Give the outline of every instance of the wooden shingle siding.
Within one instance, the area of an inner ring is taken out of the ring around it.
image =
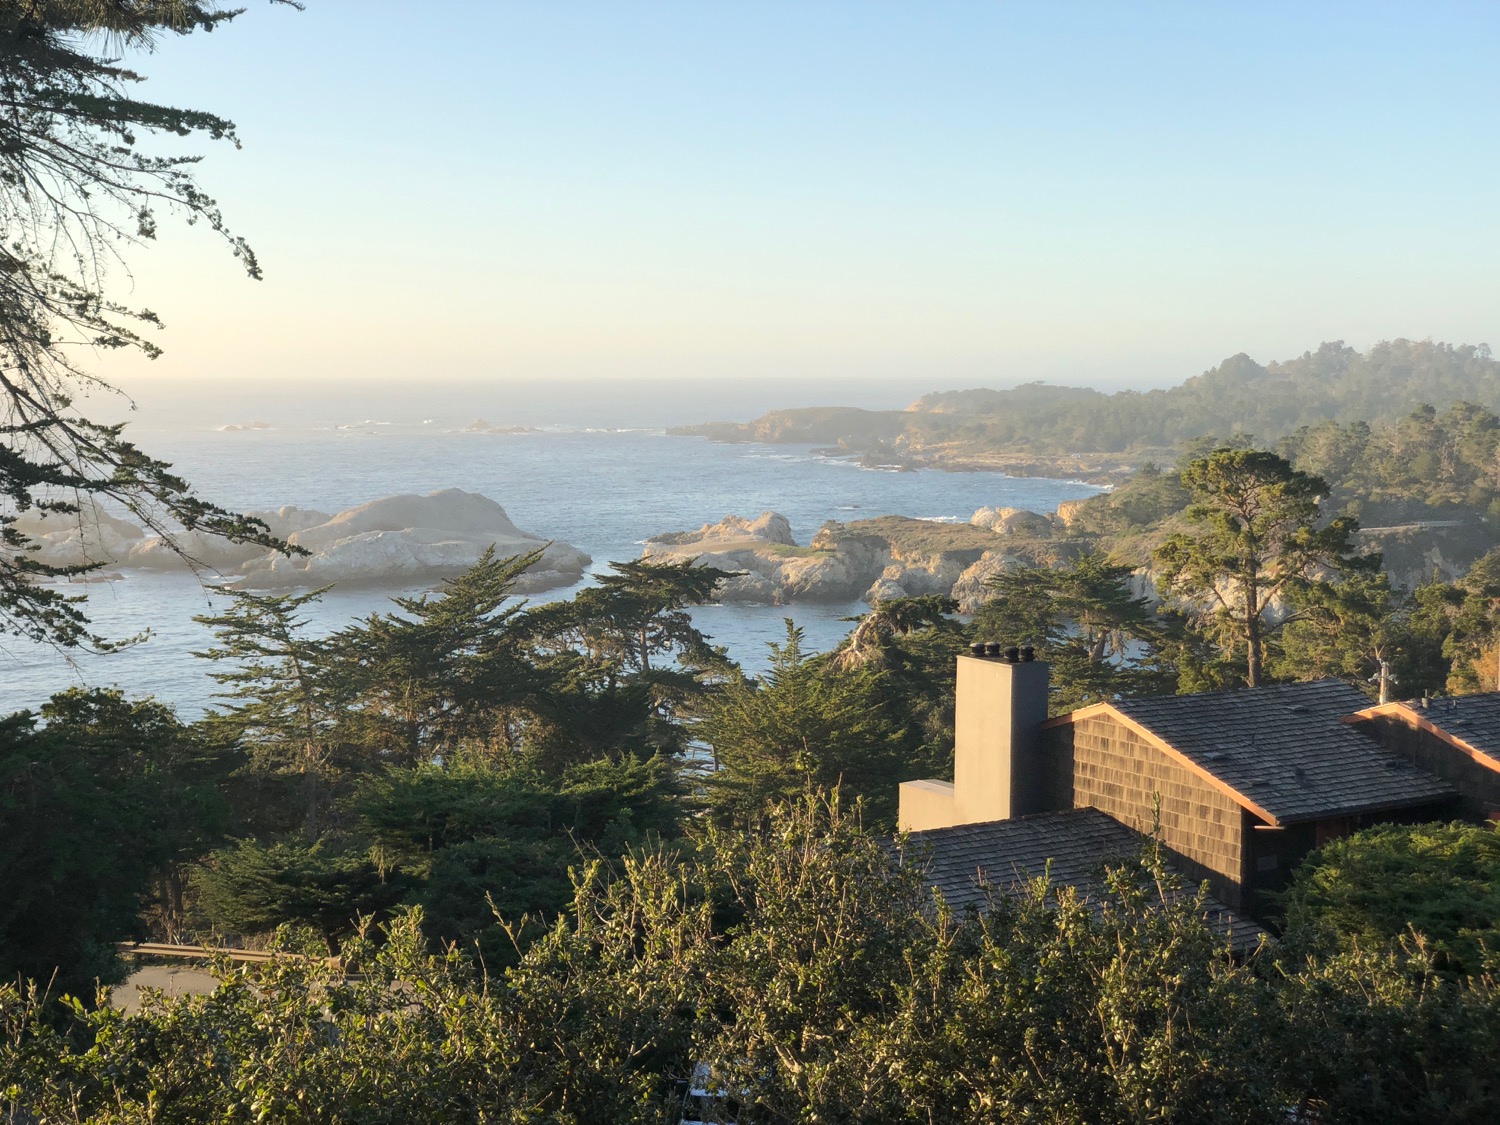
[[[1214,788],[1110,715],[1103,712],[1048,731],[1048,799],[1054,808],[1095,807],[1134,829],[1151,832],[1156,798],[1160,797],[1160,839],[1177,866],[1192,883],[1207,879],[1214,893],[1232,909],[1240,907],[1244,857],[1243,809],[1236,801]]]
[[[1485,820],[1500,812],[1500,772],[1482,757],[1478,759],[1446,741],[1437,733],[1419,729],[1407,716],[1397,712],[1382,714],[1373,709],[1352,726],[1368,730],[1384,748],[1408,760],[1419,769],[1445,779],[1459,790],[1461,814],[1469,819]]]

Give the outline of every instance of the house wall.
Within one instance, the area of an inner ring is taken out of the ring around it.
[[[1296,823],[1277,828],[1266,825],[1246,810],[1243,815],[1246,846],[1242,907],[1261,921],[1281,913],[1273,897],[1287,886],[1295,869],[1313,848],[1347,833],[1352,818],[1334,818],[1322,821]]]
[[[1107,712],[1046,728],[1044,798],[1050,810],[1094,806],[1139,831],[1151,832],[1155,796],[1160,795],[1160,840],[1189,882],[1209,881],[1212,893],[1233,909],[1244,909],[1247,820],[1240,804],[1205,782]]]
[[[1359,720],[1357,725],[1371,734],[1386,749],[1405,758],[1421,769],[1450,781],[1460,792],[1460,812],[1465,818],[1478,821],[1493,819],[1500,810],[1500,773],[1480,763],[1435,735],[1409,724],[1397,715],[1375,715]]]

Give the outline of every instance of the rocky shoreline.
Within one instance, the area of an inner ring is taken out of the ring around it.
[[[1125,481],[1149,458],[1105,453],[1038,454],[1033,452],[1007,452],[961,441],[921,444],[900,433],[885,436],[887,427],[876,427],[877,433],[858,432],[831,437],[831,431],[821,426],[770,425],[758,423],[717,422],[668,428],[668,436],[699,437],[726,444],[812,444],[819,455],[857,461],[865,467],[898,471],[930,469],[948,472],[996,472],[1007,476],[1073,480],[1092,485],[1109,487]],[[1172,451],[1161,451],[1170,461]]]
[[[1011,508],[981,508],[967,524],[946,523],[895,516],[847,522],[827,521],[804,546],[798,544],[786,517],[768,510],[752,521],[735,515],[697,529],[654,536],[645,543],[644,557],[664,561],[686,560],[739,573],[720,588],[719,602],[782,605],[798,602],[840,603],[861,600],[871,604],[897,597],[936,595],[955,598],[962,612],[972,612],[987,597],[989,580],[998,574],[1050,558],[1053,517]]]

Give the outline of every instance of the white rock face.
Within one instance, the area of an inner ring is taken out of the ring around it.
[[[967,532],[950,548],[937,544],[903,548],[877,521],[851,527],[831,522],[819,530],[806,549],[797,546],[785,518],[768,511],[753,522],[734,515],[691,532],[668,533],[648,539],[645,556],[659,558],[697,558],[699,565],[746,573],[721,585],[717,595],[719,601],[788,604],[798,602],[840,603],[861,599],[873,603],[893,598],[934,594],[948,596],[985,555],[992,554],[975,545],[973,532]],[[920,521],[898,521],[895,539],[899,541],[905,524],[932,529]],[[971,600],[980,597],[981,578],[972,583]]]
[[[545,547],[541,560],[515,585],[518,592],[535,592],[578,582],[592,560],[585,552],[566,544],[545,541],[516,527],[499,504],[483,496],[453,488],[423,495],[398,495],[373,501],[286,534],[288,541],[311,552],[309,557],[288,557],[265,552],[240,566],[236,587],[252,589],[280,589],[324,585],[335,582],[382,583],[421,581],[453,576],[473,565],[491,546],[499,556],[519,555]]]
[[[251,562],[267,557],[268,551],[258,545],[232,543],[222,538],[197,532],[184,532],[174,537],[179,550],[175,550],[162,537],[153,536],[142,539],[122,561],[129,566],[144,569],[180,569],[195,564],[222,574],[230,573]],[[246,513],[267,523],[273,535],[285,539],[296,532],[327,522],[332,515],[319,511],[286,506],[275,510],[260,510]]]
[[[306,549],[309,556],[286,557],[254,544],[237,544],[195,531],[176,534],[174,546],[92,506],[77,515],[24,513],[15,527],[41,546],[31,557],[48,565],[116,564],[143,569],[180,569],[195,565],[231,578],[233,587],[252,589],[287,589],[343,582],[406,584],[455,576],[473,565],[490,546],[502,557],[544,550],[541,558],[515,585],[516,592],[528,593],[576,584],[592,561],[586,553],[565,543],[548,542],[516,527],[499,504],[483,496],[449,488],[432,494],[389,496],[336,514],[291,507],[247,513],[266,522],[272,534]]]
[[[772,511],[766,511],[752,521],[736,515],[731,515],[715,524],[705,524],[696,531],[672,532],[653,537],[646,542],[644,556],[693,554],[696,547],[705,550],[723,549],[726,544],[774,543],[789,546],[796,546],[787,517]]]
[[[993,593],[986,584],[995,576],[1026,566],[1026,561],[999,550],[992,550],[986,552],[975,562],[966,569],[952,587],[951,596],[958,601],[960,612],[973,614]]]
[[[983,527],[1003,535],[1021,535],[1047,539],[1052,534],[1052,525],[1046,516],[1026,510],[1009,507],[998,508],[982,507],[973,514],[970,523],[976,526]]]
[[[92,503],[84,502],[77,513],[45,513],[33,509],[18,515],[12,527],[38,545],[38,551],[27,552],[25,557],[45,565],[62,567],[111,564],[123,560],[142,538],[142,531],[128,521],[108,515]]]

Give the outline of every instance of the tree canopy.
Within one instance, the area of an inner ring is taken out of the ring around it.
[[[1294,928],[1310,930],[1339,948],[1389,948],[1416,940],[1428,945],[1437,968],[1460,977],[1492,973],[1500,966],[1500,834],[1493,825],[1452,824],[1383,825],[1333,842],[1311,854],[1296,872],[1286,895],[1287,923]]]
[[[1190,462],[1182,472],[1182,482],[1194,498],[1186,517],[1198,530],[1170,535],[1155,552],[1162,595],[1182,597],[1202,620],[1212,624],[1226,648],[1243,653],[1246,683],[1253,688],[1263,682],[1267,636],[1280,626],[1268,616],[1274,602],[1298,584],[1318,581],[1326,571],[1361,565],[1351,541],[1358,522],[1343,516],[1322,523],[1318,499],[1327,494],[1328,485],[1318,477],[1296,470],[1281,456],[1262,450],[1221,448]]]
[[[422,944],[420,911],[356,931],[344,945],[342,965],[283,955],[262,968],[219,969],[222,985],[207,997],[148,996],[139,1015],[61,1004],[0,984],[0,1113],[43,1121],[205,1120],[657,1122],[676,1119],[694,1063],[711,1063],[711,1114],[742,1122],[1088,1121],[1103,1125],[1491,1121],[1500,1107],[1493,1057],[1500,1046],[1500,1010],[1492,980],[1449,981],[1419,956],[1374,949],[1317,955],[1264,949],[1249,962],[1233,960],[1202,921],[1202,903],[1146,854],[1115,864],[1097,901],[1036,883],[993,899],[986,914],[956,915],[931,895],[916,854],[903,861],[836,802],[813,795],[770,810],[738,829],[702,821],[685,852],[650,847],[576,868],[570,905],[509,968],[484,974],[456,950],[435,954]],[[284,952],[322,954],[321,944],[281,934]]]
[[[206,227],[220,237],[253,278],[261,271],[249,244],[230,231],[217,205],[194,178],[199,155],[156,152],[153,140],[200,137],[238,145],[232,122],[210,113],[161,105],[134,95],[142,76],[111,56],[118,49],[149,50],[156,36],[214,29],[237,13],[199,0],[22,0],[0,7],[0,627],[64,646],[108,643],[91,633],[79,598],[37,583],[37,578],[73,575],[89,566],[51,566],[30,558],[35,541],[16,525],[18,514],[34,511],[62,520],[88,520],[96,501],[125,510],[148,529],[168,537],[182,529],[283,547],[261,523],[197,498],[186,481],[124,438],[123,425],[94,422],[73,407],[81,392],[105,387],[76,357],[96,349],[135,349],[153,358],[160,352],[152,334],[162,323],[153,311],[123,305],[111,297],[111,276],[128,272],[128,254],[155,237],[163,214]]]

